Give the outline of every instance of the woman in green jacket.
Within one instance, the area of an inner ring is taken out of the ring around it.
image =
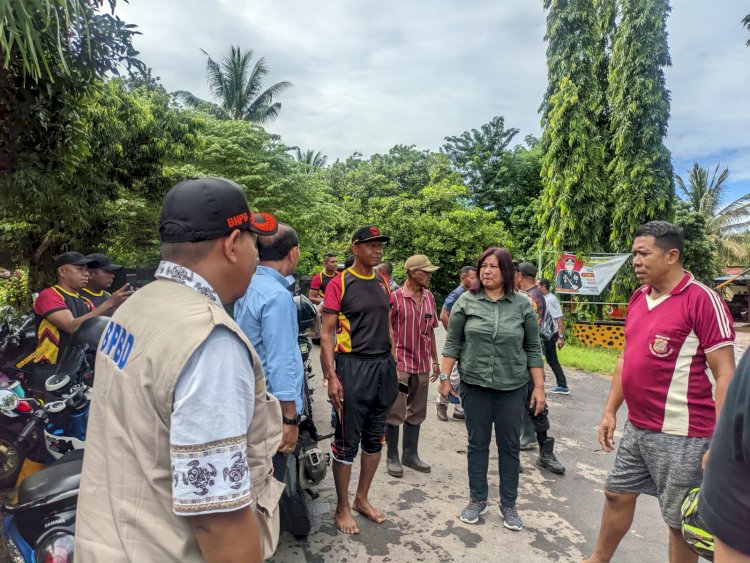
[[[441,367],[439,393],[446,398],[452,391],[447,375],[458,360],[461,379],[459,391],[465,412],[468,435],[468,468],[470,501],[459,517],[463,521],[474,525],[487,510],[489,445],[494,424],[499,457],[500,489],[499,513],[507,529],[521,530],[523,525],[515,506],[519,479],[519,438],[521,415],[526,405],[526,388],[530,373],[535,384],[528,407],[538,413],[544,408],[545,402],[543,362],[536,314],[528,298],[516,292],[512,257],[506,249],[489,248],[480,256],[477,266],[477,278],[471,289],[460,296],[451,312]]]

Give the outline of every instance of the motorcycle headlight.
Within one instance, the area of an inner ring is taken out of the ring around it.
[[[35,563],[73,563],[74,541],[74,536],[66,532],[56,532],[44,539],[36,549],[34,559]]]

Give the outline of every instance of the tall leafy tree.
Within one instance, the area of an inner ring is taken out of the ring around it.
[[[667,41],[666,20],[670,9],[668,0],[618,0],[618,24],[614,35],[609,74],[608,98],[610,106],[610,140],[611,160],[607,168],[613,209],[610,241],[614,251],[629,248],[632,233],[640,225],[650,220],[669,217],[674,196],[673,172],[670,153],[664,143],[667,132],[670,109],[669,93],[665,84],[664,68],[671,64]]]
[[[690,210],[703,215],[706,232],[718,251],[720,260],[727,262],[744,260],[748,254],[747,248],[736,236],[750,229],[750,194],[746,194],[728,203],[727,198],[729,168],[724,168],[720,173],[718,164],[711,173],[708,167],[702,167],[696,162],[689,171],[687,183],[679,176],[675,176],[675,182],[685,198]]]
[[[514,137],[519,133],[519,129],[513,128],[505,129],[504,117],[496,116],[489,122],[476,129],[465,131],[459,135],[446,137],[441,152],[447,154],[455,168],[461,173],[465,183],[469,188],[474,202],[481,207],[489,209],[495,208],[496,202],[495,192],[499,173],[502,167],[502,159]]]
[[[600,8],[608,3],[585,0],[545,0],[547,15],[547,44],[548,88],[541,108],[544,131],[541,140],[543,154],[541,172],[543,189],[540,200],[540,222],[544,244],[547,248],[588,253],[602,250],[607,240],[606,228],[609,222],[609,207],[606,196],[606,134],[600,119],[606,108],[605,93],[602,82],[602,21],[610,21],[602,16]]]
[[[231,46],[230,51],[226,53],[220,62],[216,62],[202,49],[207,58],[206,71],[210,91],[218,103],[204,100],[185,90],[175,92],[179,100],[188,107],[203,110],[220,119],[249,121],[263,125],[270,123],[276,119],[281,108],[281,103],[276,100],[283,91],[292,86],[291,82],[283,81],[264,89],[264,83],[270,71],[263,57],[259,58],[252,66],[253,51],[249,50],[243,53],[239,46]]]

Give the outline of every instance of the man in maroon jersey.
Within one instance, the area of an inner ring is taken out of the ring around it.
[[[698,557],[683,540],[680,529],[680,506],[687,492],[701,483],[702,472],[714,427],[735,368],[732,321],[727,306],[713,290],[694,279],[690,273],[683,270],[684,239],[681,229],[667,222],[653,221],[636,229],[632,249],[634,270],[642,285],[630,298],[625,327],[625,348],[615,370],[610,392],[599,428],[599,441],[604,451],[613,452],[617,412],[623,401],[627,402],[628,416],[612,470],[605,483],[605,503],[599,535],[594,553],[586,562],[609,562],[631,525],[638,495],[657,496],[663,518],[669,527],[669,559],[671,563],[696,562]]]

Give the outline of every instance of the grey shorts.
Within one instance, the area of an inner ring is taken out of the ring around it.
[[[639,493],[657,497],[664,521],[672,528],[680,528],[680,508],[686,494],[693,488],[699,486],[702,480],[701,460],[710,444],[710,438],[678,436],[636,428],[628,421],[625,425],[623,434],[617,451],[613,469],[608,476],[604,486],[609,490],[618,493]]]

